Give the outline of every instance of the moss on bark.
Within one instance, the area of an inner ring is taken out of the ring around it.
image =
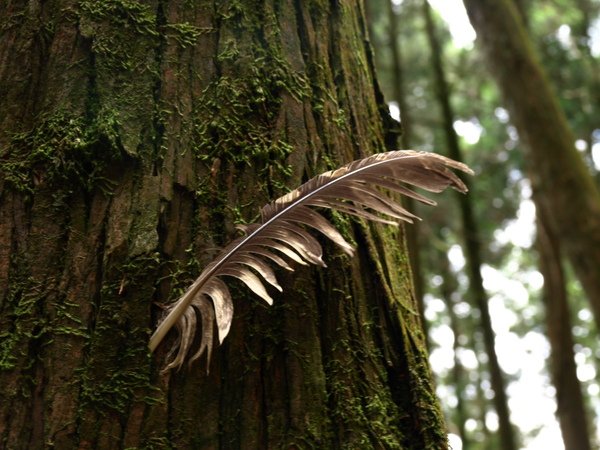
[[[215,352],[208,375],[203,361],[177,373],[160,373],[168,342],[151,358],[144,345],[161,309],[153,304],[171,300],[234,234],[235,222],[251,221],[262,203],[326,168],[384,149],[384,135],[361,3],[309,1],[148,2],[87,0],[76,3],[46,3],[33,13],[15,2],[12,10],[0,5],[0,17],[12,16],[3,30],[1,56],[11,52],[25,63],[3,56],[7,69],[0,77],[0,90],[12,91],[0,103],[7,113],[0,127],[3,171],[0,195],[0,255],[14,258],[12,266],[0,262],[0,317],[19,333],[0,334],[5,364],[0,372],[0,395],[12,400],[0,406],[0,445],[10,448],[322,448],[445,448],[445,431],[434,394],[415,308],[402,237],[380,228],[365,228],[346,218],[335,219],[362,250],[354,261],[329,248],[329,270],[306,269],[280,276],[287,290],[270,309],[233,283],[236,311],[230,337]],[[33,51],[32,16],[52,19],[51,33],[38,54],[44,58],[24,58]],[[32,98],[20,108],[11,103],[18,93],[41,100],[34,109]],[[14,77],[25,80],[8,88]]]

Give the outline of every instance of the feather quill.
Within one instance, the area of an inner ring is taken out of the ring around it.
[[[324,266],[321,244],[306,229],[317,230],[335,243],[347,254],[353,256],[354,249],[328,220],[312,207],[329,208],[364,219],[395,225],[400,221],[412,222],[417,217],[403,208],[397,201],[386,195],[386,191],[396,192],[427,204],[435,205],[434,201],[409,189],[407,184],[432,192],[440,192],[449,187],[466,193],[467,187],[450,168],[473,174],[466,165],[432,153],[406,150],[381,153],[353,162],[315,177],[296,189],[263,207],[260,222],[242,227],[243,236],[233,241],[209,264],[195,281],[177,301],[167,307],[165,316],[150,339],[149,348],[153,352],[172,327],[176,327],[178,337],[170,353],[172,360],[166,369],[181,367],[192,348],[199,314],[202,332],[198,349],[189,362],[207,353],[208,360],[213,346],[214,322],[217,326],[217,334],[220,345],[228,333],[233,315],[233,304],[230,292],[220,277],[227,276],[239,279],[255,293],[269,304],[273,301],[264,285],[263,281],[282,291],[268,261],[288,270],[294,270],[286,261],[286,257],[299,264],[314,264]]]

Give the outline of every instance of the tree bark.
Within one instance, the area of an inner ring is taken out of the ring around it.
[[[493,404],[499,419],[499,430],[501,449],[506,450],[516,450],[517,446],[515,432],[510,421],[510,413],[506,391],[506,382],[500,366],[495,348],[495,336],[488,304],[488,298],[484,288],[481,272],[482,264],[480,234],[473,210],[470,198],[460,196],[459,200],[463,229],[464,246],[466,263],[469,279],[469,294],[476,307],[481,313],[481,330],[483,335],[485,351],[487,355],[492,388],[494,392]],[[445,139],[447,146],[448,156],[459,161],[464,160],[453,124],[454,120],[454,114],[450,101],[449,87],[445,77],[440,46],[437,38],[431,10],[427,1],[423,0],[423,9],[428,39],[431,49],[431,58],[436,88],[436,94],[442,113],[442,117]]]
[[[506,101],[513,121],[526,148],[528,170],[536,196],[536,205],[548,219],[552,234],[560,237],[561,249],[569,260],[589,299],[596,322],[600,327],[600,279],[597,275],[600,264],[600,194],[589,171],[574,146],[574,138],[543,69],[535,54],[515,5],[510,0],[464,0],[465,5],[495,78]]]
[[[234,223],[251,220],[263,203],[326,168],[384,149],[383,100],[377,88],[361,2],[283,1],[176,1],[94,0],[45,2],[20,0],[0,3],[0,359],[0,447],[14,449],[69,448],[196,448],[200,449],[305,448],[447,448],[445,427],[435,396],[401,231],[332,217],[359,248],[357,257],[350,260],[329,247],[328,270],[298,270],[294,276],[280,275],[286,290],[269,309],[241,288],[235,290],[235,319],[228,339],[214,352],[209,374],[203,362],[177,372],[161,372],[168,345],[161,346],[153,357],[147,351],[148,338],[161,312],[157,304],[173,300],[235,232]]]

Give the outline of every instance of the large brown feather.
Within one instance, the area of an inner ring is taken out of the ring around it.
[[[371,156],[322,174],[262,208],[260,222],[242,227],[244,235],[231,243],[209,264],[181,298],[166,308],[167,313],[152,336],[148,347],[154,351],[169,330],[175,326],[179,336],[170,354],[174,356],[167,369],[180,367],[191,350],[197,328],[197,313],[200,313],[202,333],[198,349],[191,359],[199,358],[206,350],[209,360],[213,342],[213,326],[216,321],[219,344],[227,336],[233,316],[233,304],[227,285],[218,277],[231,276],[240,280],[270,305],[273,301],[263,284],[263,280],[282,291],[268,262],[272,262],[289,270],[293,270],[284,257],[301,264],[317,264],[323,266],[321,245],[308,231],[306,227],[319,231],[352,256],[354,250],[329,221],[311,207],[331,208],[364,219],[397,225],[397,220],[412,222],[416,216],[405,210],[398,202],[387,195],[381,188],[409,196],[421,202],[434,205],[433,201],[409,189],[406,185],[412,185],[431,192],[440,192],[449,187],[466,193],[467,187],[449,168],[472,173],[466,165],[432,153],[409,151],[392,151]]]

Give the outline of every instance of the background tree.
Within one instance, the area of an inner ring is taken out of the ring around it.
[[[561,236],[561,244],[575,271],[589,299],[597,324],[600,323],[600,282],[594,270],[600,265],[600,194],[587,168],[575,147],[575,139],[546,76],[536,57],[516,6],[509,0],[494,2],[465,0],[465,5],[487,55],[490,66],[510,109],[512,118],[526,147],[530,159],[528,169],[536,195],[536,206],[543,210],[543,217],[547,217],[554,232]]]
[[[240,288],[232,331],[224,345],[215,351],[209,375],[201,363],[179,372],[160,373],[167,346],[151,359],[146,343],[161,309],[152,305],[174,299],[222,245],[235,234],[234,224],[250,220],[265,201],[324,169],[384,149],[386,112],[376,84],[361,2],[236,1],[226,2],[64,0],[59,2],[3,2],[0,6],[0,398],[0,446],[17,449],[56,448],[446,448],[446,434],[433,389],[400,230],[363,225],[334,215],[332,219],[359,245],[359,255],[351,261],[331,249],[327,273],[307,268],[283,280],[287,293],[269,310]]]
[[[499,431],[501,448],[505,450],[517,450],[517,439],[511,424],[506,389],[506,382],[500,366],[495,348],[495,338],[488,303],[488,297],[484,287],[481,272],[483,264],[479,228],[474,216],[472,204],[470,200],[459,199],[462,224],[462,230],[469,282],[469,295],[480,314],[481,324],[480,328],[483,334],[485,351],[488,357],[488,368],[494,393],[493,403],[499,419]],[[432,69],[434,74],[436,95],[442,114],[442,118],[447,154],[460,161],[464,160],[460,147],[457,134],[454,128],[455,116],[451,103],[450,93],[444,70],[442,50],[438,40],[432,13],[428,2],[424,0],[422,4],[426,27],[426,31],[431,52]]]
[[[539,264],[545,280],[543,297],[546,308],[546,319],[547,333],[552,350],[551,370],[553,381],[557,394],[557,415],[560,423],[563,440],[567,449],[592,449],[587,418],[581,386],[577,377],[574,350],[574,342],[566,286],[565,276],[556,237],[549,235],[545,224],[547,220],[539,219],[537,228],[538,232],[538,238]]]
[[[543,59],[545,69],[556,90],[561,107],[565,112],[576,139],[576,145],[579,150],[584,152],[585,159],[598,181],[598,171],[593,162],[592,147],[598,141],[594,137],[594,130],[598,127],[595,118],[599,115],[600,95],[600,77],[599,62],[592,49],[593,42],[590,34],[594,27],[594,20],[600,12],[600,2],[585,0],[575,0],[571,2],[561,2],[553,5],[536,3],[536,9],[528,26],[528,30],[536,48]]]
[[[376,1],[368,3],[371,9],[370,17],[377,17],[379,21],[382,14],[388,18],[386,38],[391,57],[393,81],[393,96],[386,99],[396,103],[400,113],[401,128],[400,145],[402,149],[411,149],[411,125],[410,114],[406,99],[405,89],[406,83],[402,66],[402,44],[399,39],[400,19],[393,0],[385,0],[381,2]],[[427,342],[427,324],[424,318],[423,287],[423,276],[421,262],[419,232],[419,224],[416,223],[406,229],[406,244],[410,259],[410,264],[413,275],[413,285],[425,329],[425,337]],[[415,211],[418,207],[414,200],[407,197],[402,200],[408,210]],[[371,29],[371,35],[376,35],[375,31]],[[374,24],[375,19],[371,19],[369,23]]]
[[[544,286],[542,296],[545,308],[546,332],[551,348],[551,356],[550,371],[556,391],[557,408],[556,414],[560,424],[562,436],[566,448],[591,449],[592,447],[581,384],[578,379],[575,358],[571,313],[567,291],[567,279],[563,266],[563,260],[559,244],[560,240],[557,236],[552,235],[548,225],[551,220],[541,216],[543,211],[537,211],[537,248],[539,256],[538,266],[544,277]],[[526,6],[516,2],[526,27],[529,22]],[[569,114],[571,118],[579,117]]]
[[[552,421],[553,392],[546,363],[549,346],[545,342],[544,311],[541,294],[542,278],[533,246],[534,214],[530,185],[525,177],[519,137],[509,112],[500,96],[485,60],[473,45],[474,35],[461,17],[458,2],[433,0],[429,3],[440,13],[453,34],[440,27],[442,44],[447,62],[447,77],[453,93],[454,129],[459,135],[469,164],[479,172],[475,192],[471,192],[476,222],[480,227],[483,258],[483,278],[490,296],[490,306],[500,364],[508,375],[508,397],[525,446],[535,448],[560,447],[558,422]],[[494,436],[498,421],[489,403],[491,396],[489,374],[483,369],[487,361],[481,350],[481,332],[471,324],[479,321],[477,313],[465,303],[467,283],[458,238],[453,231],[459,228],[449,210],[438,207],[423,222],[426,236],[439,235],[443,239],[424,247],[426,315],[431,327],[432,361],[451,430],[458,430],[455,420],[460,395],[452,374],[457,365],[464,365],[468,374],[464,391],[466,418],[465,430],[472,448],[499,448]],[[597,1],[588,2],[589,9],[582,9],[578,2],[568,0],[551,3],[525,0],[516,2],[530,17],[531,34],[559,94],[558,98],[575,133],[577,149],[587,158],[592,173],[599,160],[592,162],[592,149],[597,152],[598,142],[592,118],[594,74],[585,68],[597,63]],[[428,73],[430,58],[424,57],[425,27],[417,1],[396,2],[395,11],[400,17],[399,41],[411,43],[403,47],[402,62],[406,77],[406,95],[413,121],[413,147],[440,149],[444,148],[440,108],[436,107],[432,77]],[[592,421],[598,406],[597,359],[597,333],[581,288],[567,265],[566,278],[573,320],[574,349],[578,375]],[[383,37],[385,15],[373,25],[379,74],[386,97],[393,100],[392,56]],[[442,302],[446,287],[440,275],[440,265],[430,251],[442,247],[449,249],[452,272],[457,281],[453,309],[461,326],[456,331],[449,319],[451,312]]]

